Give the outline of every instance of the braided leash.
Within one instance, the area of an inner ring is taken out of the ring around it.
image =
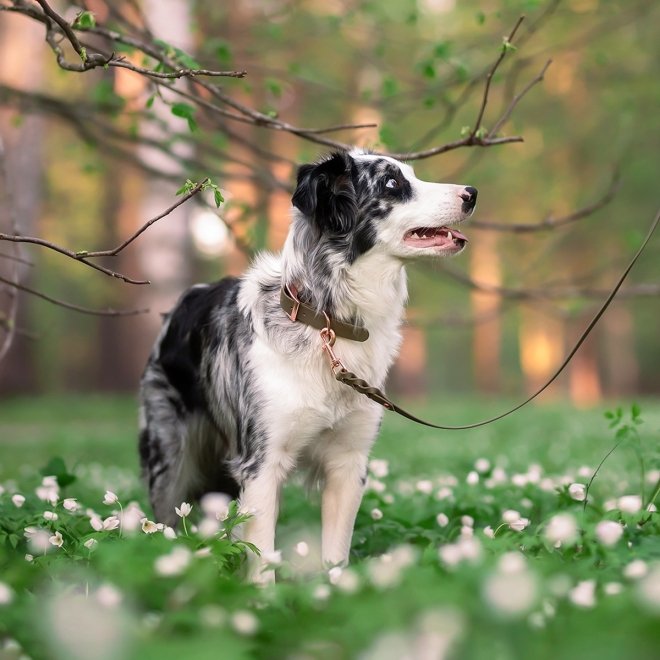
[[[329,358],[332,371],[338,381],[348,386],[384,407],[419,424],[434,428],[446,430],[465,430],[480,427],[497,421],[515,412],[536,398],[552,384],[562,372],[579,349],[610,305],[634,265],[643,252],[651,238],[660,220],[660,210],[656,215],[644,240],[614,287],[565,359],[547,382],[533,394],[523,401],[507,411],[488,419],[470,424],[454,426],[439,425],[423,420],[408,412],[394,403],[379,389],[370,385],[355,374],[347,370],[334,352],[333,348],[336,337],[334,331],[328,326],[321,330],[322,349]]]

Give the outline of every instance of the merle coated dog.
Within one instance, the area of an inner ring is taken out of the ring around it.
[[[293,220],[282,254],[261,254],[244,276],[191,287],[165,320],[141,381],[140,456],[156,519],[172,525],[176,521],[174,506],[212,492],[222,492],[239,499],[242,509],[252,514],[243,531],[244,538],[259,548],[263,556],[273,552],[281,486],[293,470],[303,467],[322,490],[322,559],[327,566],[347,563],[354,522],[365,485],[369,452],[379,430],[383,409],[335,379],[327,361],[317,329],[282,309],[281,288],[306,308],[332,322],[369,330],[366,342],[338,335],[334,349],[348,367],[376,387],[382,387],[399,349],[407,291],[405,265],[410,258],[452,256],[464,248],[467,238],[453,227],[467,218],[475,207],[477,192],[473,187],[420,181],[410,166],[388,157],[356,151],[335,153],[315,163],[300,166],[293,200]],[[249,561],[251,579],[266,582],[273,578],[256,556]]]

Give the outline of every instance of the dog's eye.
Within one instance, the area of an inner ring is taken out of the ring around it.
[[[385,183],[386,188],[395,189],[399,188],[399,184],[397,180],[393,178],[391,178],[387,180],[386,185]]]

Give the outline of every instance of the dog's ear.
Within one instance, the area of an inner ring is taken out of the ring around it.
[[[353,160],[346,152],[336,152],[327,159],[315,165],[303,165],[299,168],[296,189],[292,198],[293,205],[318,226],[319,230],[329,230],[335,233],[346,233],[354,226],[357,210],[356,197],[352,174]]]

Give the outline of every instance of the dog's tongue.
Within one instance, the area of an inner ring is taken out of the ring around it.
[[[453,228],[451,228],[451,232],[454,238],[457,238],[461,240],[468,241],[467,237],[457,230]]]

